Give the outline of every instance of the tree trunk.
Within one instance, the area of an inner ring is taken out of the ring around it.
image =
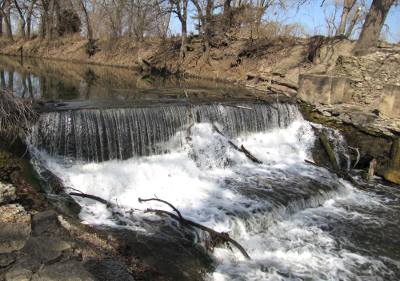
[[[13,36],[11,23],[11,19],[10,14],[6,14],[4,17],[5,26],[6,30],[4,31],[6,31],[6,35],[7,39],[12,40],[13,40]]]
[[[232,0],[224,0],[224,6],[223,15],[224,27],[223,27],[225,31],[227,31],[231,28],[233,23],[232,22],[233,20],[232,15],[232,11],[231,4]]]
[[[26,38],[25,29],[25,22],[24,20],[20,18],[18,24],[18,33],[20,37],[25,39]]]
[[[345,33],[346,38],[350,38],[354,29],[354,28],[356,25],[358,20],[359,20],[361,10],[362,9],[358,8],[357,9],[354,13],[351,21],[347,29],[346,34]]]
[[[41,39],[45,39],[48,27],[48,20],[49,6],[49,2],[46,0],[41,0],[41,7],[40,26],[40,35]]]
[[[210,43],[212,35],[212,19],[213,15],[214,1],[212,0],[208,0],[207,3],[206,8],[205,23],[204,27],[205,31],[205,38],[204,42],[205,52],[204,57],[206,62],[209,63],[210,51]]]
[[[181,19],[181,40],[180,59],[180,63],[182,63],[185,57],[186,52],[187,34],[187,26],[188,6],[188,0],[183,0],[183,9]]]
[[[3,19],[5,26],[5,34],[8,40],[13,40],[12,28],[11,21],[11,0],[5,0],[4,4],[3,5]]]
[[[83,1],[85,0],[80,0],[81,6],[85,16],[85,19],[87,27],[87,38],[89,41],[93,40],[93,33],[90,20],[87,9]]]
[[[17,0],[14,0],[14,4],[16,8],[19,15],[18,28],[19,29],[18,31],[20,36],[25,39],[25,27],[26,23],[23,12],[22,11],[19,5]]]
[[[348,16],[351,10],[355,4],[356,2],[356,0],[343,0],[344,4],[342,13],[339,27],[337,30],[336,35],[344,35],[345,33],[347,24]]]
[[[31,37],[32,19],[34,8],[34,6],[36,2],[36,0],[32,0],[29,7],[27,12],[26,23],[26,38],[29,40]]]
[[[392,5],[394,4],[395,0],[373,0],[372,4],[365,21],[362,30],[360,37],[356,45],[355,50],[359,50],[366,49],[373,47],[377,45],[379,39],[380,33],[384,24],[386,17]]]

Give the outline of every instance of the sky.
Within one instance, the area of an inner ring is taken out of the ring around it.
[[[306,4],[302,5],[300,8],[295,4],[296,0],[288,0],[286,11],[279,7],[274,7],[265,15],[265,19],[277,21],[287,24],[295,23],[299,23],[304,27],[307,34],[310,35],[326,35],[327,33],[326,15],[333,14],[334,9],[333,0],[326,0],[323,8],[321,5],[322,0],[311,0]],[[400,5],[391,8],[391,9],[386,20],[385,34],[386,39],[390,42],[400,42]],[[180,24],[177,18],[173,18],[171,25],[171,31],[175,34],[179,33],[180,29]],[[193,20],[189,19],[189,31],[195,31]],[[365,0],[368,8],[373,0]],[[336,19],[338,22],[341,11],[337,13]],[[360,29],[359,27],[353,36],[356,36]],[[193,7],[190,7],[191,12],[194,13]]]

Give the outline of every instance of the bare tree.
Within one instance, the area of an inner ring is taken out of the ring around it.
[[[25,12],[27,10],[24,3],[20,3],[22,4],[21,6],[18,0],[14,0],[14,5],[18,13],[19,17],[19,33],[21,37],[25,39],[25,25],[26,27]],[[24,6],[22,6],[23,4]]]
[[[175,13],[181,24],[181,37],[180,58],[180,62],[182,62],[185,56],[186,49],[187,33],[187,27],[188,7],[188,0],[170,0],[171,5],[173,8],[173,12]]]
[[[381,31],[385,21],[387,15],[390,9],[396,1],[394,0],[373,0],[362,29],[361,34],[355,48],[357,50],[365,49],[376,46],[378,42]]]
[[[5,32],[6,36],[9,40],[13,40],[12,26],[11,23],[11,0],[0,0],[0,15],[2,19],[2,23],[3,21],[5,25]]]
[[[30,0],[29,3],[26,18],[26,38],[29,39],[31,38],[32,23],[32,19],[34,12],[34,10],[37,0]]]
[[[343,0],[343,8],[342,12],[339,26],[336,32],[336,35],[345,35],[348,19],[350,12],[353,8],[357,1],[358,0]]]

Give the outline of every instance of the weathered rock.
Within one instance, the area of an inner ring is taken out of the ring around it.
[[[70,261],[63,263],[58,263],[51,265],[45,266],[33,275],[31,281],[97,281],[83,266],[80,262],[74,261]],[[112,278],[108,280],[113,280]]]
[[[13,185],[9,184],[6,184],[2,182],[0,182],[0,205],[10,203],[16,200],[17,196],[16,195],[16,189]]]
[[[32,218],[32,234],[36,236],[40,235],[47,232],[48,233],[54,233],[54,231],[59,225],[59,224],[56,211],[48,210],[34,215]]]
[[[64,241],[57,238],[41,237],[30,237],[26,243],[22,251],[23,252],[30,255],[34,259],[42,264],[46,264],[58,260],[62,255],[64,251],[71,249],[71,245]]]
[[[81,209],[80,205],[73,200],[69,195],[65,194],[59,194],[57,195],[53,194],[49,194],[48,193],[47,198],[51,205],[59,212],[64,215],[71,217],[78,218]]]
[[[28,239],[31,232],[31,219],[30,215],[26,212],[22,206],[17,204],[13,204],[0,207],[0,253],[8,253],[22,249]]]

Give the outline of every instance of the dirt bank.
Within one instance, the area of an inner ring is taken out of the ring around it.
[[[205,79],[220,80],[249,86],[264,90],[269,90],[293,95],[296,93],[299,74],[314,71],[325,71],[333,67],[338,56],[349,54],[353,45],[352,41],[339,39],[321,39],[281,38],[252,40],[235,38],[211,47],[209,57],[205,58],[203,48],[203,43],[195,36],[189,38],[186,55],[183,61],[179,64],[179,39],[157,40],[148,40],[140,44],[136,44],[127,39],[121,39],[111,43],[105,40],[98,41],[99,51],[94,55],[90,57],[85,53],[86,40],[78,36],[56,39],[48,43],[37,39],[29,41],[16,41],[12,43],[5,41],[0,41],[0,54],[20,56],[22,51],[23,56],[73,61],[78,62],[131,68],[146,71],[153,71],[173,73],[180,73],[187,76],[197,77]]]

